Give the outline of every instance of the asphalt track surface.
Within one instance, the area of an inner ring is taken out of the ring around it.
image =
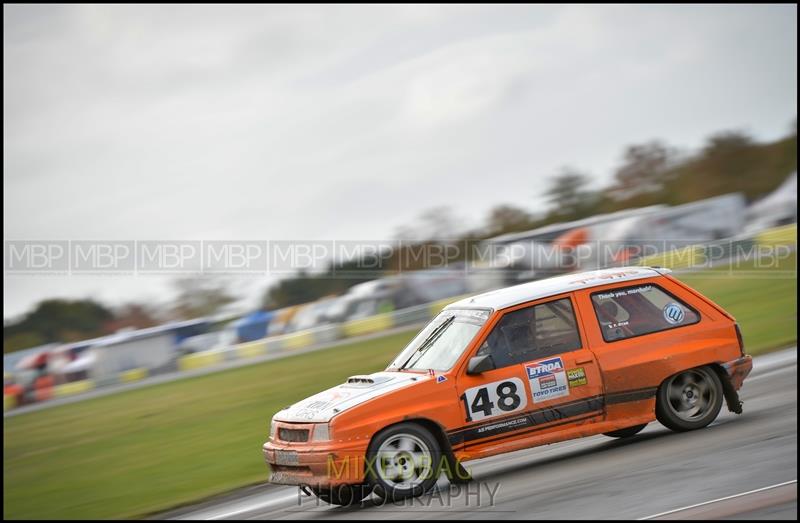
[[[756,358],[753,371],[741,390],[745,413],[738,416],[724,408],[716,422],[702,430],[675,434],[654,421],[637,436],[623,440],[597,436],[521,451],[467,463],[474,481],[459,488],[442,479],[432,493],[403,504],[382,503],[374,497],[355,507],[335,507],[299,493],[297,488],[265,484],[253,486],[158,516],[171,519],[413,519],[470,518],[519,519],[797,519],[797,352],[796,348]]]

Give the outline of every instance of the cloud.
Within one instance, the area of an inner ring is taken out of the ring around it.
[[[477,224],[493,204],[510,203],[537,209],[546,178],[566,162],[591,172],[599,186],[607,180],[624,145],[657,137],[677,145],[695,146],[712,131],[745,126],[764,139],[781,134],[796,113],[796,9],[792,6],[306,6],[4,5],[4,234],[6,238],[381,238],[410,222],[425,209],[446,203]],[[31,286],[17,278],[5,296],[6,305],[18,310],[60,285]],[[82,288],[74,277],[68,292]]]

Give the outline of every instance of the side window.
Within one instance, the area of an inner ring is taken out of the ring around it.
[[[505,314],[494,328],[478,351],[479,355],[490,354],[497,368],[503,367],[578,349],[581,345],[577,324],[570,298],[562,299],[522,309]]]
[[[604,339],[610,342],[692,324],[699,321],[699,314],[687,305],[656,285],[647,284],[594,293],[590,296]]]

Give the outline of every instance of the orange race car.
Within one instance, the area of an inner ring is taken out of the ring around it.
[[[299,485],[330,503],[346,505],[359,501],[372,491],[391,501],[419,495],[431,488],[443,472],[453,481],[470,480],[461,462],[600,433],[613,437],[631,437],[655,419],[676,432],[705,427],[717,417],[724,400],[731,412],[742,413],[737,391],[752,368],[752,358],[745,354],[740,330],[734,319],[715,303],[658,268],[629,267],[565,275],[485,293],[450,304],[417,335],[384,372],[348,378],[346,382],[276,413],[272,420],[270,438],[262,447],[274,483]]]

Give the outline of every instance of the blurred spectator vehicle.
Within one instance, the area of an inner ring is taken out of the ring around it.
[[[186,355],[210,350],[222,347],[230,346],[238,342],[236,329],[232,328],[228,328],[220,330],[188,337],[180,341],[177,346],[177,352],[181,355]]]
[[[776,189],[772,193],[750,205],[745,214],[747,222],[746,232],[758,232],[769,228],[797,222],[797,175],[796,170]]]

